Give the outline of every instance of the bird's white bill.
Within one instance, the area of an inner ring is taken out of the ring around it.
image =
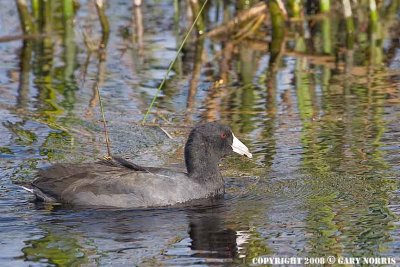
[[[234,152],[239,154],[241,155],[245,155],[249,158],[252,158],[252,155],[249,150],[240,140],[236,138],[234,134],[232,132],[233,139],[232,148]]]

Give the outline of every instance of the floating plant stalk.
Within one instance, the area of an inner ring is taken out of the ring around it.
[[[109,38],[109,33],[110,29],[108,19],[105,13],[105,9],[104,0],[96,0],[95,2],[102,30],[102,37],[101,42],[99,48],[99,70],[105,63],[106,53],[106,49]],[[99,100],[100,109],[101,113],[104,130],[105,139],[107,150],[107,158],[112,158],[111,153],[109,137],[107,126],[104,113],[104,109],[100,92],[100,86],[99,86],[101,78],[99,74],[99,80],[97,80],[95,85]]]
[[[107,150],[107,154],[108,158],[110,158],[112,157],[111,154],[110,144],[108,131],[106,122],[105,118],[103,105],[101,96],[100,91],[98,84],[96,84],[96,89],[98,94],[99,100],[100,109],[102,117],[102,119],[104,130],[105,139]]]

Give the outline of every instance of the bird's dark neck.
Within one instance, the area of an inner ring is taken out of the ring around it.
[[[219,171],[218,167],[218,163],[221,157],[217,155],[208,143],[198,139],[194,136],[190,136],[188,141],[185,147],[185,162],[189,177],[196,180],[200,182],[216,182],[220,183],[222,181],[222,177]]]

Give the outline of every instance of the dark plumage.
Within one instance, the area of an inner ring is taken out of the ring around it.
[[[218,169],[218,163],[221,158],[233,151],[242,155],[253,157],[249,151],[233,134],[229,127],[213,122],[200,125],[192,130],[185,146],[185,161],[187,169],[187,173],[163,168],[143,167],[127,161],[121,158],[115,157],[111,160],[102,160],[94,163],[76,164],[56,164],[44,170],[40,170],[37,174],[37,178],[32,182],[29,191],[33,192],[39,200],[50,202],[59,202],[77,205],[127,208],[163,206],[186,202],[190,200],[211,197],[224,193],[224,181]]]

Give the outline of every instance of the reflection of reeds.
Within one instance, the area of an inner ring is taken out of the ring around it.
[[[265,14],[267,10],[267,6],[264,2],[260,2],[262,3],[259,3],[253,7],[240,13],[231,20],[227,22],[222,25],[216,27],[208,32],[207,35],[209,37],[224,36],[233,32],[246,22],[253,19],[258,16],[261,16]]]
[[[370,14],[371,23],[374,24],[378,22],[378,15],[377,8],[375,0],[369,0],[369,4]]]
[[[18,91],[17,104],[18,108],[25,109],[29,101],[29,88],[31,68],[32,49],[32,45],[33,45],[31,41],[24,41],[23,44],[20,57],[20,74]]]
[[[396,16],[399,1],[387,1],[383,4],[377,0],[354,1],[347,0],[337,1],[323,0],[317,1],[283,0],[259,1],[238,1],[234,3],[226,3],[222,1],[213,2],[204,10],[216,11],[215,16],[200,15],[200,5],[203,9],[208,1],[191,0],[185,3],[173,0],[175,13],[174,18],[177,43],[185,44],[186,39],[181,42],[180,31],[181,21],[193,22],[193,16],[197,19],[191,26],[197,27],[197,33],[205,32],[204,35],[193,35],[193,42],[186,43],[186,50],[192,51],[193,46],[200,47],[199,43],[210,37],[217,48],[215,54],[205,63],[197,53],[193,60],[192,78],[189,83],[188,108],[194,110],[196,86],[201,79],[201,69],[204,64],[212,64],[216,61],[217,69],[209,79],[217,79],[223,82],[224,90],[216,94],[214,88],[210,90],[210,95],[217,95],[222,98],[230,82],[236,78],[232,76],[232,70],[241,65],[238,75],[244,84],[251,83],[252,74],[245,74],[250,63],[242,57],[244,49],[270,54],[267,76],[269,94],[273,97],[274,77],[282,66],[282,56],[289,56],[301,61],[306,61],[310,64],[323,65],[324,72],[333,70],[354,75],[363,75],[380,67],[384,60],[383,43],[384,33],[389,32],[390,25],[383,23],[383,18]],[[79,29],[73,19],[77,8],[76,1],[71,0],[55,1],[31,0],[29,6],[26,0],[16,0],[21,26],[24,34],[17,37],[25,39],[36,37],[45,34],[46,38],[32,44],[34,52],[45,57],[41,78],[51,84],[52,74],[46,70],[53,68],[51,55],[55,39],[49,36],[56,34],[54,24],[63,25],[64,65],[63,73],[65,81],[75,88],[73,74],[76,67],[76,48],[74,34],[75,30],[81,30],[88,52],[86,63],[83,68],[84,82],[91,55],[99,52],[99,69],[106,57],[105,50],[109,38],[110,28],[106,12],[107,7],[104,0],[94,0],[89,3],[95,4],[102,32],[101,40],[94,38],[88,31]],[[132,24],[134,31],[131,41],[141,56],[145,48],[143,37],[145,30],[143,23],[142,5],[141,1],[133,1]],[[52,91],[51,86],[45,86],[41,83],[39,92],[43,99],[55,99],[54,93],[48,93],[51,97],[46,98],[44,91]],[[181,55],[181,46],[177,52],[177,57],[171,64],[165,76],[166,78],[172,67],[179,74],[181,68],[175,62]],[[22,99],[24,99],[24,88],[27,78],[21,74],[20,85]],[[395,56],[396,45],[393,41],[388,51],[389,57]],[[62,6],[63,18],[55,18],[54,10]],[[190,16],[180,10],[186,7],[191,12]],[[90,106],[94,107],[98,102],[92,98]],[[45,103],[57,109],[56,103]],[[157,90],[161,90],[165,82],[165,78]],[[15,37],[0,38],[0,42]],[[157,96],[150,103],[150,110]],[[63,94],[69,93],[63,88]],[[24,47],[27,51],[28,43]],[[362,49],[366,53],[359,53]],[[368,70],[364,66],[371,66]]]
[[[286,12],[282,8],[280,1],[270,1],[269,9],[271,18],[272,29],[271,36],[270,49],[271,57],[270,62],[270,66],[273,66],[279,60],[277,60],[280,56],[284,48],[284,40],[286,32],[285,21],[286,15],[285,17]]]
[[[108,19],[105,13],[105,5],[104,0],[95,0],[95,4],[101,26],[102,32],[102,37],[101,42],[99,47],[103,50],[106,46],[108,42],[110,30]]]
[[[204,44],[204,38],[203,40],[199,40],[196,45],[196,48],[194,60],[194,66],[192,72],[192,76],[189,84],[189,88],[187,102],[187,111],[186,122],[189,122],[190,120],[191,113],[195,107],[195,98],[196,94],[202,66],[202,60]]]
[[[138,51],[139,57],[143,56],[144,52],[143,34],[144,34],[143,18],[141,6],[135,6],[133,9],[134,17],[133,24],[132,24],[134,31],[135,34],[132,35],[133,39],[133,43],[137,44]]]
[[[206,121],[215,121],[220,119],[221,105],[221,97],[223,88],[221,87],[222,83],[220,81],[216,81],[218,82],[213,83],[211,87],[208,90],[207,98],[205,101],[206,105],[206,109],[204,113],[202,114],[202,118]]]
[[[205,31],[205,22],[201,12],[202,8],[199,0],[191,0],[189,1],[192,13],[196,15],[197,16],[196,25],[197,32],[202,35]],[[204,8],[207,1],[204,1],[204,3],[203,8]]]
[[[96,0],[95,2],[96,8],[99,18],[102,31],[102,35],[101,40],[98,46],[98,56],[99,60],[98,67],[97,77],[93,86],[93,95],[90,101],[89,110],[96,104],[95,98],[97,95],[100,108],[100,112],[102,117],[103,128],[105,140],[107,151],[107,157],[111,158],[112,156],[109,135],[106,121],[105,116],[104,108],[101,94],[100,89],[104,80],[104,76],[106,67],[106,59],[107,55],[106,48],[108,43],[110,31],[108,19],[105,13],[105,6],[103,0]]]
[[[288,3],[289,8],[288,9],[290,13],[290,16],[294,18],[300,18],[301,16],[302,7],[301,0],[289,0]]]
[[[20,17],[21,27],[24,33],[24,34],[28,34],[32,32],[33,30],[33,25],[32,18],[29,11],[27,3],[25,0],[16,0],[16,3],[18,11],[19,17]]]
[[[89,118],[93,115],[93,109],[99,102],[101,116],[102,116],[103,129],[107,151],[107,156],[110,158],[112,154],[111,149],[109,135],[106,121],[103,103],[100,91],[100,89],[104,81],[104,77],[106,68],[106,53],[103,51],[101,51],[98,56],[99,58],[97,76],[92,88],[93,94],[89,102],[89,105],[86,111],[86,117]],[[108,44],[102,44],[105,46]]]
[[[64,62],[65,60],[64,78],[65,80],[71,82],[73,81],[73,73],[75,68],[76,46],[74,36],[74,26],[73,21],[74,15],[73,0],[67,0],[63,2],[63,9],[64,31]]]
[[[157,91],[150,104],[146,112],[142,121],[143,125],[146,121],[148,116],[151,110],[160,91],[165,83],[168,76],[178,58],[180,53],[181,53],[183,46],[185,45],[188,38],[193,29],[197,22],[200,18],[205,7],[208,1],[209,0],[205,0],[202,6],[196,15],[196,17],[188,31],[186,35],[176,53],[176,55],[172,62],[171,62],[163,79],[161,83],[157,89]]]
[[[320,5],[320,10],[322,13],[329,12],[331,8],[331,5],[330,0],[321,0],[319,1]]]

